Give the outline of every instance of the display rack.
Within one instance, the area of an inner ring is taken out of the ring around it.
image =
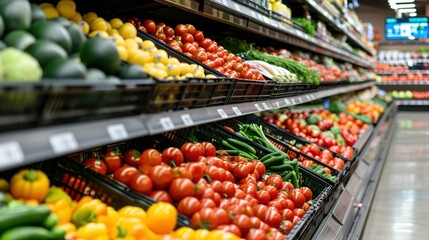
[[[420,91],[425,91],[429,90],[429,82],[427,81],[395,81],[391,82],[388,82],[378,83],[377,86],[382,89],[387,91],[400,90]]]
[[[247,114],[296,105],[339,94],[367,88],[374,85],[373,81],[356,84],[313,92],[296,96],[270,100],[202,108],[162,113],[149,114],[111,119],[73,123],[7,132],[0,134],[0,149],[4,154],[4,158],[0,163],[0,169],[4,170],[64,155],[97,146],[129,139],[192,126]]]

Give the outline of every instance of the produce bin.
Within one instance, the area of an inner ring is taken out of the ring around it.
[[[332,189],[332,185],[323,179],[304,168],[300,167],[300,183],[305,186],[309,187],[313,193],[313,204],[303,217],[300,222],[296,224],[293,230],[287,235],[287,239],[307,239],[311,237],[323,219],[327,202],[327,198],[330,194]],[[190,142],[195,140],[212,142],[218,150],[223,148],[221,141],[228,138],[236,138],[248,143],[257,150],[256,156],[262,157],[272,152],[267,149],[244,139],[222,128],[220,128],[215,125],[211,125],[207,124],[189,128],[177,130],[165,133],[165,136],[180,145],[186,142]]]
[[[271,95],[271,99],[275,99],[280,98],[294,96],[312,92],[318,89],[319,85],[310,84],[304,83],[279,83],[275,89],[273,91]]]
[[[277,84],[276,82],[268,80],[269,81],[247,80],[236,80],[236,81],[234,86],[228,104],[237,103],[259,101],[266,100],[270,98],[272,91],[276,88]]]
[[[228,103],[232,91],[236,80],[219,78],[220,79],[204,79],[172,80],[159,80],[153,90],[153,96],[145,110],[148,113],[159,112],[173,110],[181,110],[191,108],[198,108],[217,105],[223,105]]]
[[[43,171],[49,178],[51,185],[63,188],[65,192],[69,194],[72,198],[77,201],[84,196],[90,196],[99,199],[108,205],[116,209],[129,205],[139,207],[147,210],[155,201],[148,197],[143,197],[139,194],[130,191],[126,191],[121,187],[119,183],[109,177],[98,174],[89,169],[85,169],[82,165],[68,158],[62,158],[60,159],[55,159],[34,164],[28,166],[28,168],[44,170]],[[186,226],[191,227],[189,219],[183,216],[179,215],[177,225],[176,227]],[[10,171],[10,176],[13,174]]]

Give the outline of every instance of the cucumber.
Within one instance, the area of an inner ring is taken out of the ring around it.
[[[292,171],[291,171],[286,174],[282,176],[283,181],[291,182],[291,180],[290,180],[292,177],[294,172]]]
[[[280,152],[274,152],[269,154],[268,154],[263,157],[260,159],[258,160],[262,162],[263,162],[273,157],[276,157],[280,156],[285,155],[284,153]]]
[[[232,145],[228,142],[226,140],[222,140],[222,145],[230,149],[231,150],[240,150],[238,148]]]
[[[46,206],[41,205],[39,206],[22,206],[3,212],[0,216],[0,233],[12,228],[20,226],[29,226],[33,225],[37,226],[44,222],[46,218],[50,215],[50,209]],[[13,237],[9,239],[14,239]]]
[[[42,224],[42,228],[43,227],[46,229],[51,230],[58,224],[59,220],[59,218],[54,214],[50,214],[45,220]]]
[[[5,232],[1,235],[0,240],[53,240],[55,239],[53,234],[48,230],[42,227],[26,226],[20,226],[22,227],[18,227],[10,229]]]
[[[240,151],[238,150],[222,150],[220,151],[225,151],[227,153],[231,156],[235,156],[239,155]]]
[[[292,165],[288,164],[283,164],[281,165],[277,165],[268,167],[269,170],[274,171],[282,172],[287,171],[294,171],[294,169]]]
[[[256,150],[248,144],[238,140],[232,138],[228,138],[227,141],[232,145],[238,148],[243,150],[244,151],[249,152],[253,154],[256,154]]]
[[[282,165],[285,158],[285,156],[279,156],[277,157],[273,157],[263,162],[263,163],[267,169],[268,168],[271,166]]]

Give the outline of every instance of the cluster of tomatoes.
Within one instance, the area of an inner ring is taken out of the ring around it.
[[[307,155],[308,156],[313,158],[337,170],[341,170],[344,168],[345,162],[344,160],[338,157],[334,157],[334,156],[330,150],[324,149],[325,150],[320,149],[318,145],[314,143],[310,144],[302,147],[299,151],[300,151]],[[306,167],[310,167],[315,163],[311,160],[307,159],[301,162],[302,165]],[[325,168],[325,172],[329,174],[331,172],[329,168]],[[294,147],[292,147],[296,150],[298,150],[298,149]]]
[[[216,154],[216,148],[210,143],[205,142],[201,143],[186,143],[179,148],[169,147],[160,152],[155,149],[148,149],[139,154],[137,150],[132,149],[125,152],[123,156],[114,151],[110,151],[105,154],[103,160],[89,159],[83,163],[89,168],[102,174],[111,174],[114,179],[128,186],[135,191],[147,195],[157,201],[167,202],[175,204],[179,213],[191,218],[191,223],[196,227],[200,228],[224,230],[246,239],[284,239],[310,207],[309,202],[313,195],[309,188],[303,187],[297,189],[289,182],[283,182],[281,176],[276,174],[269,175],[265,174],[265,166],[258,160],[249,161],[248,159],[238,156],[229,156],[226,152],[218,151],[219,158]]]
[[[257,80],[264,80],[264,77],[260,74],[258,70],[252,68],[239,57],[229,52],[221,46],[215,41],[205,37],[202,31],[198,30],[191,24],[178,24],[174,29],[162,22],[156,23],[152,20],[148,19],[141,21],[137,18],[133,18],[125,20],[134,24],[138,29],[151,35],[164,42],[173,48],[204,64],[209,67],[214,69],[230,78],[237,78]]]

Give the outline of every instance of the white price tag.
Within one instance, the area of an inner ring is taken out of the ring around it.
[[[53,150],[56,154],[59,154],[73,151],[78,149],[78,144],[75,137],[73,133],[69,132],[65,132],[67,133],[61,133],[50,136],[49,141]]]
[[[276,103],[277,108],[280,108],[280,104],[281,103],[277,102]]]
[[[296,103],[295,99],[293,98],[292,97],[291,102],[294,106]]]
[[[171,118],[169,117],[162,117],[164,118],[160,118],[160,122],[163,129],[163,130],[167,131],[171,130],[175,128],[174,124]]]
[[[270,109],[268,105],[264,102],[263,101],[262,105],[265,110],[266,110]]]
[[[269,24],[269,19],[267,17],[263,16],[263,21],[267,24]]]
[[[254,105],[258,111],[262,111],[263,110],[258,104],[254,104]]]
[[[256,16],[256,13],[252,10],[250,10],[250,13],[253,18],[257,17]]]
[[[16,141],[10,141],[12,142],[8,142],[0,143],[0,151],[3,156],[1,161],[0,162],[0,166],[8,165],[12,165],[24,162],[24,155],[22,150],[18,142]]]
[[[303,101],[301,97],[297,97],[299,98],[297,99],[299,103],[302,103]]]
[[[237,115],[242,115],[242,114],[238,107],[232,107],[232,109],[236,114]]]
[[[226,113],[223,109],[217,109],[217,111],[222,118],[228,118],[228,115]]]
[[[125,124],[115,124],[113,125],[109,125],[107,128],[108,133],[111,139],[114,141],[126,139],[128,138],[128,133],[124,125]]]
[[[284,99],[284,100],[287,105],[291,105],[291,101],[290,103],[289,99]]]
[[[181,118],[185,125],[186,126],[190,126],[194,125],[194,123],[190,115],[191,114],[185,114],[181,115]]]
[[[234,7],[236,11],[241,12],[240,6],[238,4],[234,3]]]

